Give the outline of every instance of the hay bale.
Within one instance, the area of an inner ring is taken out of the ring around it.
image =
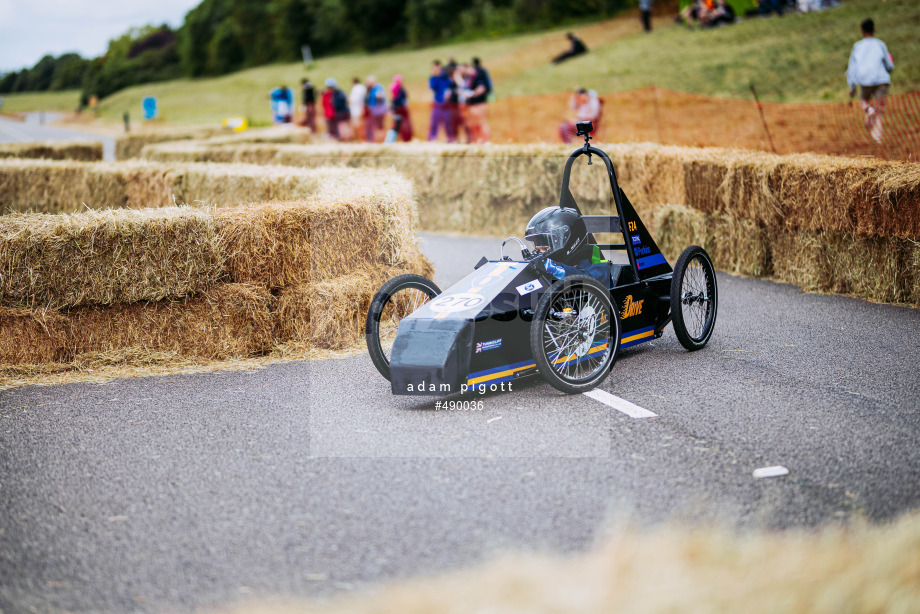
[[[889,303],[917,303],[917,274],[920,269],[915,242],[910,241],[863,236],[846,233],[813,233],[805,231],[775,233],[772,238],[773,275],[776,279],[801,286],[804,290],[849,295],[854,297]]]
[[[416,273],[430,278],[433,273],[432,264],[417,250],[400,267],[374,267],[364,266],[336,278],[316,283],[293,286],[280,290],[276,317],[278,336],[282,343],[326,349],[342,349],[364,340],[364,330],[367,313],[374,295],[382,284],[395,276],[406,273]]]
[[[20,214],[0,217],[0,304],[9,306],[57,308],[155,300],[179,297],[203,291],[218,282],[224,275],[223,258],[213,217],[208,211],[187,207],[170,207],[153,210],[112,210],[60,215]]]
[[[83,353],[121,351],[130,348],[173,353],[180,356],[217,359],[249,356],[268,352],[274,344],[274,320],[272,314],[275,298],[261,285],[225,283],[214,286],[197,297],[184,299],[76,309],[69,312],[67,342],[71,358]]]
[[[146,145],[154,143],[173,142],[194,139],[206,139],[226,132],[221,126],[181,126],[177,127],[161,127],[156,130],[149,130],[138,132],[132,132],[115,140],[115,156],[117,160],[124,160],[137,157]]]
[[[660,248],[672,264],[688,245],[700,245],[708,252],[717,268],[728,272],[760,277],[769,275],[771,270],[771,253],[767,231],[750,220],[742,219],[726,214],[708,214],[680,205],[667,205],[657,209],[653,219],[657,230],[655,237]]]
[[[764,226],[785,222],[795,228],[920,239],[920,164],[802,154],[787,156],[741,150],[629,144],[617,144],[606,147],[615,164],[622,187],[643,216],[656,204],[677,203],[709,213],[723,213]],[[431,231],[463,229],[474,234],[502,235],[516,234],[534,211],[558,198],[558,183],[569,146],[452,146],[426,143],[396,146],[323,144],[314,146],[274,145],[225,146],[192,144],[151,146],[144,155],[157,160],[240,162],[302,166],[331,165],[394,169],[413,180],[419,195],[421,228]],[[609,198],[606,176],[596,180],[576,171],[573,177],[573,192],[585,211],[608,210]]]
[[[99,161],[103,160],[103,146],[100,142],[62,141],[51,141],[42,143],[6,143],[0,144],[0,159],[9,158],[20,158],[58,160]]]
[[[54,311],[0,308],[0,364],[41,363],[54,363],[66,360],[68,355],[66,331],[68,330],[66,317]]]

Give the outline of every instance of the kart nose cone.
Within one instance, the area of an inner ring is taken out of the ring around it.
[[[445,395],[459,393],[469,371],[469,363],[472,350],[473,322],[463,319],[431,319],[407,318],[400,322],[390,359],[391,389],[394,395]]]

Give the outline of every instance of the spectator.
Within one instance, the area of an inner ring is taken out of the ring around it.
[[[688,5],[683,9],[675,20],[680,23],[681,22],[685,23],[692,29],[695,24],[704,25],[708,19],[709,15],[714,9],[714,0],[694,0],[694,3]]]
[[[428,140],[432,141],[436,140],[440,128],[442,125],[449,142],[453,142],[457,139],[451,122],[450,113],[451,80],[439,60],[435,60],[432,65],[432,74],[429,79],[429,87],[433,93],[433,99]]]
[[[492,91],[491,79],[486,69],[482,66],[479,58],[473,58],[472,74],[469,85],[470,90],[466,101],[467,109],[467,124],[472,143],[483,143],[490,141],[490,132],[487,120],[487,100]]]
[[[321,101],[327,129],[327,134],[328,138],[339,140],[339,135],[336,122],[336,115],[333,103],[333,95],[337,88],[337,81],[333,78],[328,78],[325,82],[325,89],[323,93]]]
[[[316,115],[315,92],[315,88],[308,78],[304,78],[301,82],[302,96],[302,103],[304,116],[302,125],[304,125],[310,129],[312,133],[316,134]]]
[[[272,90],[269,95],[272,112],[273,123],[288,123],[292,121],[293,98],[293,94],[291,90],[284,85]]]
[[[384,137],[384,122],[387,110],[385,91],[382,85],[378,83],[375,76],[369,76],[367,80],[367,95],[365,104],[368,116],[368,120],[365,125],[365,137],[368,142],[378,142]]]
[[[367,91],[366,86],[360,81],[358,77],[353,77],[353,86],[349,94],[348,99],[349,108],[352,126],[355,134],[358,135],[362,134],[362,126],[365,116],[365,102]]]
[[[347,96],[341,89],[336,86],[333,92],[332,101],[337,132],[339,141],[350,141],[353,137],[353,133]]]
[[[402,141],[407,142],[412,140],[412,130],[408,105],[408,95],[403,85],[403,77],[398,74],[394,75],[390,86],[391,98],[391,107],[394,117],[394,127],[397,130]],[[397,118],[402,118],[398,121],[397,122]]]
[[[588,49],[584,43],[572,32],[568,32],[566,35],[570,42],[571,46],[569,50],[558,55],[551,61],[555,64],[557,64],[576,56],[586,53]]]
[[[856,95],[856,86],[859,85],[860,104],[865,114],[865,124],[873,140],[881,144],[883,136],[882,118],[890,85],[890,73],[894,68],[893,60],[884,42],[874,37],[875,27],[872,19],[865,19],[861,25],[863,39],[854,44],[850,55],[848,68],[846,74],[851,98]]]
[[[639,0],[639,5],[641,21],[645,32],[649,32],[652,30],[651,21],[651,17],[652,7],[654,0]]]
[[[755,0],[756,8],[749,9],[745,12],[745,16],[767,16],[775,12],[780,16],[783,16],[783,6],[788,0]]]
[[[560,137],[564,143],[570,143],[576,135],[575,123],[579,121],[590,121],[595,124],[595,131],[597,127],[596,122],[598,121],[600,113],[600,101],[596,92],[597,91],[580,88],[574,92],[570,102],[570,106],[575,112],[575,117],[563,121],[559,128]]]
[[[467,100],[471,93],[473,73],[472,68],[469,64],[464,63],[457,66],[453,74],[456,97],[456,112],[454,116],[455,124],[454,132],[459,136],[461,129],[465,135],[464,142],[469,143],[473,142],[469,126],[469,113],[467,104]]]
[[[735,23],[737,17],[733,7],[724,0],[717,0],[713,11],[709,13],[703,27],[716,27],[725,24],[731,24]]]

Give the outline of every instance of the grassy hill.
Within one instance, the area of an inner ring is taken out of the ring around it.
[[[492,73],[498,97],[557,92],[583,85],[605,93],[631,90],[653,84],[670,89],[700,94],[748,98],[751,81],[764,99],[782,101],[840,100],[846,98],[845,70],[851,45],[859,38],[858,24],[867,16],[875,18],[879,37],[887,43],[895,59],[893,93],[920,88],[920,4],[916,0],[846,0],[843,6],[819,13],[748,19],[739,24],[710,31],[692,31],[664,17],[657,20],[652,34],[642,34],[635,14],[574,29],[592,49],[590,54],[555,67],[547,61],[566,46],[562,30],[471,42],[457,43],[419,50],[404,50],[373,54],[353,54],[321,59],[310,71],[300,63],[260,67],[217,78],[166,82],[130,88],[103,100],[98,111],[103,118],[118,122],[126,109],[139,119],[142,97],[157,95],[164,121],[183,123],[211,123],[232,115],[246,115],[257,123],[269,122],[267,92],[282,83],[295,87],[304,75],[320,85],[330,75],[349,89],[352,77],[374,74],[386,84],[395,72],[405,76],[412,101],[429,100],[426,82],[432,59],[454,57],[462,61],[479,55]],[[43,107],[73,109],[76,101],[76,93],[9,96],[4,111]]]

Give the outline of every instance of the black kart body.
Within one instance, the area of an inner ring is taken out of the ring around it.
[[[527,253],[525,248],[520,259],[511,259],[503,255],[497,260],[482,259],[469,275],[429,301],[399,322],[389,364],[392,394],[401,395],[445,395],[485,388],[495,390],[502,384],[536,373],[538,369],[531,343],[531,329],[538,303],[559,281],[537,265],[540,256]],[[629,263],[609,264],[609,280],[604,283],[619,321],[616,351],[658,338],[671,320],[672,269],[618,184],[613,164],[603,151],[589,145],[586,140],[585,146],[570,154],[564,168],[559,206],[581,212],[569,189],[569,181],[574,161],[582,155],[597,156],[606,166],[617,215],[584,215],[590,245],[597,245],[600,253],[626,252]],[[598,243],[598,236],[612,237],[611,242]]]

